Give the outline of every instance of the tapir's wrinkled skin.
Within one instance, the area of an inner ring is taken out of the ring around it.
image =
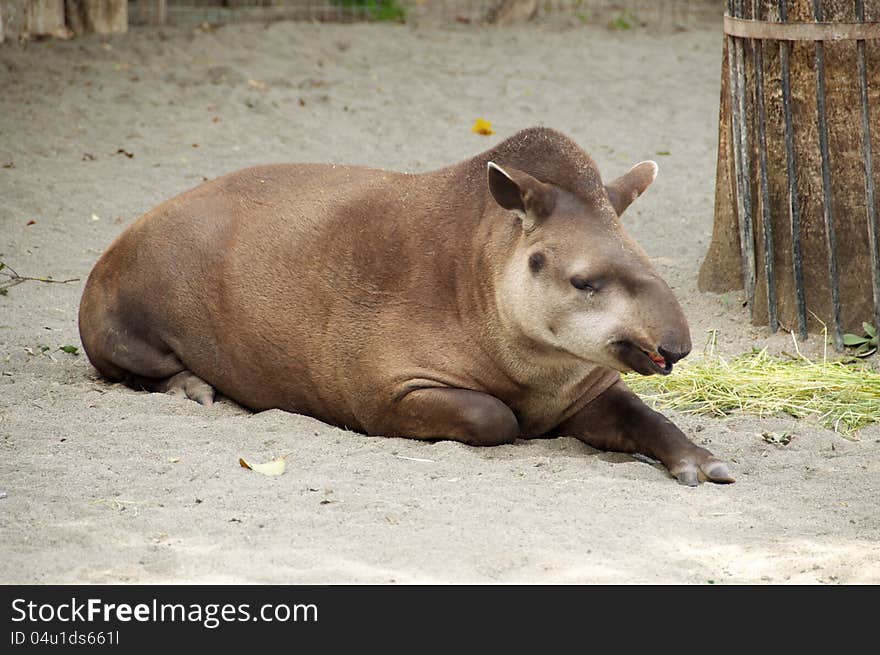
[[[334,165],[270,165],[243,170],[206,183],[164,203],[139,219],[108,248],[90,275],[80,307],[80,333],[88,357],[102,375],[137,388],[174,393],[211,405],[215,390],[254,410],[280,408],[374,435],[456,440],[476,445],[494,445],[537,436],[570,435],[600,449],[642,453],[659,460],[684,484],[733,481],[725,464],[691,442],[667,419],[646,407],[621,381],[618,371],[665,374],[692,346],[682,309],[641,248],[625,233],[617,216],[653,182],[657,165],[645,161],[606,186],[590,157],[566,136],[547,128],[533,128],[521,132],[481,155],[441,170],[417,175]]]

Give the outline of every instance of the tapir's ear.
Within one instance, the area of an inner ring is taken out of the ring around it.
[[[635,165],[626,173],[605,186],[606,192],[613,207],[619,217],[628,206],[648,188],[657,176],[658,166],[654,161],[644,161]]]
[[[503,169],[491,160],[488,164],[488,184],[490,192],[497,203],[503,208],[518,213],[523,222],[523,226],[526,231],[533,229],[541,219],[545,218],[551,214],[556,202],[556,193],[551,186],[543,183],[526,173],[512,168]]]

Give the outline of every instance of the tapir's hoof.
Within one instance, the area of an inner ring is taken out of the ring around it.
[[[701,482],[708,481],[720,484],[727,484],[735,482],[726,463],[711,457],[700,463],[684,460],[674,469],[669,470],[681,485],[696,486]]]
[[[183,371],[168,379],[166,389],[166,393],[175,396],[185,397],[195,401],[204,406],[211,406],[214,400],[215,394],[214,388],[203,380],[189,371]]]

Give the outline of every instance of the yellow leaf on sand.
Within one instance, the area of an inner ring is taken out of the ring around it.
[[[278,476],[284,473],[286,468],[286,456],[282,456],[266,463],[256,464],[252,464],[241,458],[238,460],[241,467],[252,470],[267,476]]]
[[[474,133],[487,136],[494,134],[491,122],[482,118],[478,118],[474,123],[471,130]]]

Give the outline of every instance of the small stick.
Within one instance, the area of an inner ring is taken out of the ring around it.
[[[5,275],[9,280],[0,283],[0,289],[7,289],[27,281],[34,281],[46,283],[55,283],[64,284],[79,281],[81,278],[73,278],[61,280],[56,280],[45,277],[22,276],[14,269],[9,265],[0,260],[0,274]]]

